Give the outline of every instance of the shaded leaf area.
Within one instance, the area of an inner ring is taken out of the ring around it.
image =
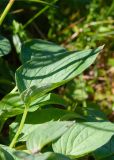
[[[102,111],[99,106],[100,105],[90,102],[87,103],[87,108],[77,107],[76,111],[78,114],[79,112],[81,116],[82,114],[86,119],[86,120],[91,122],[92,121],[104,121],[102,120],[107,121],[108,120],[106,114],[103,112]]]
[[[7,146],[0,145],[0,159],[3,160],[70,160],[69,158],[63,155],[51,152],[48,152],[41,154],[42,153],[38,154],[29,154],[25,152],[21,151],[16,151],[15,149],[11,149]]]
[[[8,54],[10,52],[11,48],[11,46],[9,40],[4,37],[0,35],[0,57],[1,57]]]
[[[108,157],[101,160],[114,160],[114,156],[112,156]]]
[[[19,114],[22,114],[25,106],[24,105],[23,101],[22,101],[20,96],[18,92],[14,93],[10,93],[3,98],[0,102],[0,115],[1,119],[5,119],[15,116]],[[32,103],[30,104],[29,111],[32,111],[30,112],[37,110],[39,107],[50,104],[56,104],[64,106],[64,107],[67,106],[67,102],[58,95],[52,93],[48,93],[50,94],[47,94],[37,99]]]
[[[15,155],[23,160],[25,159],[30,160],[71,160],[69,158],[63,155],[51,152],[48,152],[41,154],[30,155],[23,152],[18,152],[20,151],[16,152],[15,151]]]
[[[14,74],[12,70],[11,71],[9,64],[8,66],[8,62],[1,58],[0,59],[0,96],[2,96],[8,93],[12,90],[15,85],[15,83],[13,78]]]
[[[64,110],[63,109],[51,108],[47,108],[49,109],[44,109],[38,110],[32,113],[28,113],[25,123],[24,127],[18,141],[26,141],[28,136],[32,131],[34,129],[39,125],[37,124],[41,124],[49,121],[66,120],[73,119],[81,118],[80,119],[84,117],[82,117],[78,114],[73,112]],[[15,122],[13,122],[10,126],[10,139],[12,139],[16,133],[19,126],[20,120],[21,120],[21,116],[18,116]]]
[[[29,149],[32,153],[36,153],[40,152],[43,147],[48,144],[55,140],[65,133],[74,123],[72,120],[72,122],[68,121],[57,121],[53,122],[49,122],[42,124],[38,124],[40,125],[35,127],[37,128],[34,128],[32,132],[28,135],[27,145],[28,151]]]
[[[0,145],[0,160],[21,160],[18,158],[16,158],[16,156],[12,153],[15,152],[15,149],[10,149],[8,146]]]
[[[114,155],[114,136],[108,141],[110,142],[108,142],[104,145],[96,150],[93,154],[96,159],[98,160],[102,159],[100,160],[104,160],[105,157],[107,160],[110,160],[109,156],[110,156]]]
[[[99,48],[92,50],[88,50],[77,52],[65,52],[64,55],[57,57],[56,55],[54,58],[57,59],[55,62],[53,61],[53,56],[52,51],[49,55],[49,59],[47,55],[45,58],[45,61],[41,61],[40,59],[35,58],[23,64],[16,72],[16,82],[19,90],[22,95],[23,99],[24,102],[29,105],[29,104],[37,98],[46,93],[64,84],[82,72],[92,64],[96,58],[96,57],[103,47],[99,47]],[[41,59],[43,56],[44,55],[41,55]],[[46,59],[47,56],[47,61]]]
[[[66,51],[66,49],[62,47],[51,42],[39,39],[35,39],[24,43],[22,46],[21,53],[21,59],[22,63],[24,63],[28,61],[33,60],[37,58],[39,64],[39,61],[42,66],[45,62],[45,64],[49,64],[53,62],[55,62],[62,58],[63,56],[64,58],[64,54]]]
[[[69,158],[61,154],[54,153],[52,152],[48,152],[41,154],[42,153],[36,154],[29,154],[25,152],[21,151],[16,151],[15,149],[11,149],[7,146],[0,145],[0,159],[3,160],[70,160]]]
[[[20,97],[19,94],[20,93],[10,93],[4,97],[0,102],[0,115],[1,119],[6,119],[10,117],[12,117],[21,113],[23,113],[24,105],[23,107],[23,102],[22,102]]]
[[[73,125],[60,139],[56,141],[53,145],[54,152],[61,153],[73,158],[76,158],[81,157],[88,154],[88,153],[92,152],[103,145],[109,141],[114,133],[114,125],[111,123],[107,121],[108,122],[102,121],[98,122],[80,122],[76,124]]]

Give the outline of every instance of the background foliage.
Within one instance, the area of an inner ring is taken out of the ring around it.
[[[97,61],[88,69],[81,74],[65,85],[54,90],[52,95],[47,95],[46,104],[50,105],[54,104],[59,105],[58,109],[62,109],[66,106],[68,106],[68,110],[72,111],[76,111],[77,114],[80,114],[88,119],[94,117],[97,119],[104,119],[108,118],[112,123],[114,120],[114,74],[114,6],[114,0],[67,0],[57,1],[47,0],[44,2],[37,0],[22,0],[24,1],[16,0],[12,8],[5,19],[3,24],[0,28],[0,35],[7,37],[8,40],[4,40],[0,42],[0,46],[5,46],[5,50],[3,54],[0,50],[0,97],[1,99],[12,90],[15,86],[15,72],[24,60],[20,54],[22,44],[27,40],[39,38],[43,40],[46,40],[54,42],[62,47],[64,47],[69,51],[73,50],[78,51],[85,49],[95,48],[98,46],[105,44],[105,46],[102,53],[97,57]],[[20,116],[11,118],[11,116],[8,111],[7,115],[7,119],[2,130],[0,139],[1,143],[7,145],[12,138],[16,132],[13,128],[19,124]],[[104,152],[106,152],[107,145],[103,147],[101,153],[98,149],[91,155],[85,156],[84,159],[101,159],[105,160],[105,156],[103,157]],[[23,103],[19,101],[17,93],[14,95],[16,99],[11,99],[14,104],[14,111],[21,115],[23,112]],[[0,0],[0,15],[3,11],[9,0]],[[56,96],[55,93],[59,94],[60,97],[55,97],[56,101],[49,103],[48,98]],[[15,108],[21,103],[22,108],[18,110]],[[114,151],[110,154],[109,149],[107,155],[114,155]],[[4,98],[1,102],[2,106],[6,106],[4,104]],[[53,148],[59,144],[58,142],[53,144]],[[39,105],[44,106],[45,100]],[[2,111],[2,117],[4,120],[4,113],[6,113]],[[9,136],[9,124],[11,133]],[[110,140],[111,146],[113,149],[113,144]],[[0,41],[4,38],[1,36]],[[61,113],[63,117],[64,113]],[[63,100],[60,99],[62,96]],[[47,119],[51,120],[49,117]],[[8,41],[9,39],[10,45]],[[6,53],[10,52],[10,54]],[[16,102],[20,102],[19,104]],[[57,120],[59,119],[57,116]],[[11,123],[15,121],[15,123]],[[2,120],[0,123],[2,124]],[[111,140],[113,141],[113,137]],[[62,158],[60,154],[59,156]]]

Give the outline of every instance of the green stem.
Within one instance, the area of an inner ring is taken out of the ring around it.
[[[20,125],[17,132],[16,133],[16,134],[13,139],[9,147],[12,148],[14,147],[20,134],[22,131],[26,118],[28,111],[28,107],[26,105],[24,111],[20,124]]]
[[[110,8],[109,9],[108,14],[106,15],[108,15],[113,11],[114,7],[114,0],[113,0]]]
[[[15,86],[15,88],[9,93],[15,93],[17,90],[17,86]]]
[[[41,0],[29,0],[27,1],[39,3],[46,5],[50,5],[48,6],[56,7],[51,4],[47,2],[45,2]]]
[[[45,6],[47,7],[44,7],[41,11],[36,14],[30,19],[29,19],[25,25],[23,26],[24,30],[31,22],[32,24],[32,20],[33,21],[44,12],[49,8],[49,6]]]
[[[9,0],[9,2],[6,7],[0,18],[0,24],[1,26],[5,18],[12,6],[15,0]]]
[[[29,19],[23,27],[24,29],[37,18],[51,6],[45,6],[44,8],[37,13],[30,19]],[[57,2],[59,0],[55,0],[51,3],[53,4]]]

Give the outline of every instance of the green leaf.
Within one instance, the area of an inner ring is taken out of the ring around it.
[[[19,160],[19,159],[15,157],[13,153],[15,150],[13,149],[11,149],[7,146],[0,145],[0,160]]]
[[[22,63],[24,63],[28,61],[33,60],[37,58],[39,62],[43,64],[43,63],[47,64],[49,63],[58,61],[58,59],[62,58],[63,55],[64,57],[64,52],[67,52],[65,51],[67,50],[62,47],[51,42],[43,40],[38,39],[34,39],[24,43],[22,46],[21,53],[21,59]]]
[[[10,52],[11,48],[11,46],[9,40],[4,37],[0,35],[0,57],[1,57],[8,54]]]
[[[3,98],[0,102],[0,118],[2,119],[6,119],[22,113],[23,113],[24,107],[23,103],[20,97],[18,92],[16,93],[10,93]]]
[[[41,55],[38,59],[36,56],[31,60],[27,62],[16,71],[16,82],[24,102],[29,105],[30,103],[39,97],[52,90],[66,83],[82,72],[92,64],[96,58],[98,54],[102,49],[104,47],[100,47],[94,50],[87,50],[79,52],[65,52],[61,54],[53,52],[45,56],[44,56],[42,51]]]
[[[114,124],[113,124],[109,122],[103,122],[99,121],[101,122],[82,122],[74,124],[60,139],[56,141],[53,145],[54,152],[61,153],[67,155],[67,156],[75,158],[80,157],[94,151],[98,148],[102,146],[109,141],[112,136],[114,133]]]
[[[32,153],[36,153],[40,151],[41,151],[42,148],[46,145],[50,143],[61,136],[64,132],[68,130],[74,123],[74,121],[70,122],[71,121],[58,121],[52,122],[53,121],[42,124],[38,125],[32,132],[28,137],[27,143],[27,147]]]
[[[25,159],[30,160],[71,160],[69,158],[63,155],[51,152],[47,152],[42,154],[28,155],[30,154],[27,155],[23,153],[18,151],[18,152],[15,153],[17,157],[19,157],[23,160]]]
[[[38,108],[37,106],[41,106],[39,107],[51,104],[56,104],[66,107],[68,106],[68,103],[60,96],[56,94],[52,93],[47,93],[49,94],[46,94],[40,97],[31,103],[30,105],[31,111],[33,107],[34,110],[35,107]]]
[[[12,117],[19,114],[22,114],[24,109],[24,104],[18,92],[14,92],[16,93],[10,93],[3,98],[0,102],[0,118],[5,119]],[[47,94],[37,99],[37,100],[30,104],[29,111],[31,112],[37,110],[39,107],[50,104],[56,104],[64,106],[67,106],[67,104],[65,100],[63,99],[58,95],[52,93],[48,93],[50,94]]]
[[[104,158],[107,157],[112,156],[114,153],[114,136],[108,141],[110,142],[108,142],[104,145],[96,150],[93,154],[95,158],[95,159],[99,160]],[[109,158],[109,160],[110,160],[110,159]]]
[[[71,117],[71,119],[82,118],[81,116],[76,113],[69,111],[61,109],[55,108],[47,108],[49,109],[44,109],[38,110],[34,112],[28,113],[23,129],[19,138],[18,141],[26,141],[28,136],[32,131],[33,130],[36,128],[37,124],[45,123],[46,122],[50,121],[65,120],[69,120]],[[20,123],[20,121],[22,117],[23,116],[18,116],[16,120],[10,125],[10,139],[12,139],[16,133]]]

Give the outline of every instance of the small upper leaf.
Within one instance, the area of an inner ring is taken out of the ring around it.
[[[9,40],[2,36],[0,36],[0,57],[1,57],[8,54],[10,52],[11,48],[11,46]]]

